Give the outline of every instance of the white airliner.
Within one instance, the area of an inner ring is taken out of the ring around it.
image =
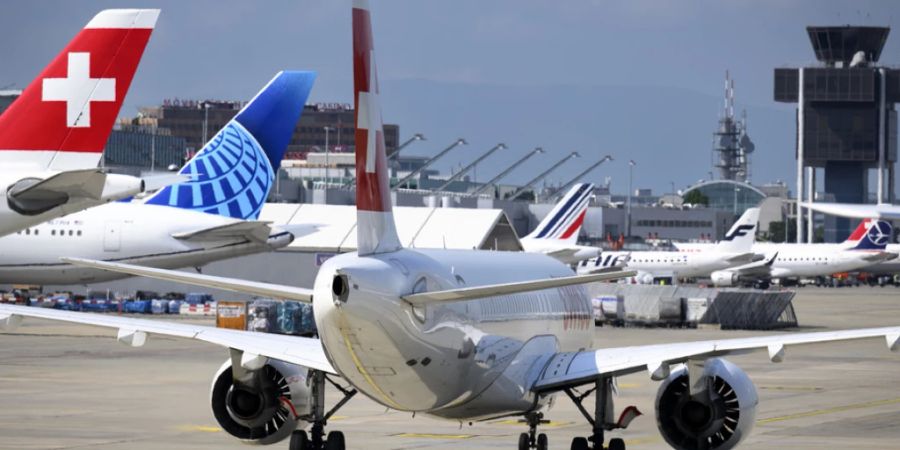
[[[723,240],[715,244],[707,244],[701,252],[655,251],[603,252],[602,256],[580,263],[577,268],[578,273],[591,273],[617,267],[624,267],[638,272],[635,278],[642,283],[652,283],[655,277],[689,278],[708,277],[715,271],[748,263],[761,258],[752,249],[759,213],[759,208],[750,208],[734,224]]]
[[[798,244],[794,243],[755,243],[752,251],[766,256],[763,260],[713,272],[710,276],[714,284],[721,286],[730,286],[746,281],[780,279],[792,279],[830,275],[836,273],[858,271],[873,265],[896,259],[898,254],[885,250],[891,235],[891,227],[889,223],[881,221],[864,221],[845,242],[839,244],[831,243]],[[682,252],[692,252],[705,248],[704,244],[675,244]]]
[[[137,194],[147,189],[160,187],[146,184],[163,183],[166,178],[144,181],[136,177],[107,173],[97,166],[116,118],[159,14],[159,9],[141,10],[105,10],[96,15],[73,39],[7,109],[0,117],[0,193],[0,236],[35,225],[60,216]]]
[[[594,247],[577,245],[577,241],[587,210],[592,194],[594,185],[590,183],[575,184],[541,222],[533,232],[520,239],[523,248],[526,252],[547,254],[565,263],[576,263],[597,256],[600,252],[600,248]]]
[[[191,180],[167,187],[142,201],[110,203],[53,220],[0,238],[0,283],[35,284],[81,284],[123,278],[123,274],[68,264],[58,260],[61,254],[101,260],[127,262],[162,268],[198,267],[217,260],[284,247],[299,233],[308,234],[316,228],[309,226],[295,226],[273,229],[268,223],[256,221],[274,182],[274,177],[310,92],[315,76],[313,72],[282,72],[277,75],[181,169],[180,174],[196,174]]]
[[[544,412],[556,394],[565,392],[580,405],[583,400],[571,390],[577,387],[595,388],[596,406],[583,410],[591,425],[589,436],[573,439],[572,449],[604,448],[605,432],[625,427],[638,413],[627,407],[617,421],[613,400],[615,376],[643,372],[662,382],[656,405],[660,434],[675,448],[733,448],[752,429],[759,396],[745,372],[721,357],[763,349],[775,363],[785,358],[785,346],[873,338],[895,351],[900,347],[900,327],[792,334],[601,349],[592,349],[591,303],[582,283],[612,278],[609,274],[577,276],[565,265],[548,256],[518,252],[402,249],[392,215],[368,3],[364,0],[353,1],[353,47],[356,124],[358,251],[329,258],[320,268],[313,289],[308,289],[115,263],[77,260],[79,264],[129,273],[312,303],[320,336],[312,339],[186,324],[0,304],[3,325],[14,326],[25,316],[74,322],[118,329],[118,340],[138,347],[150,333],[212,342],[229,349],[230,357],[213,377],[210,403],[216,420],[226,432],[249,444],[272,444],[290,436],[290,450],[344,450],[344,435],[338,431],[324,432],[331,416],[359,391],[385,407],[462,422],[524,415],[530,431],[519,436],[518,449],[548,449],[548,436],[536,432]],[[348,384],[330,410],[324,399],[328,380]],[[624,440],[615,437],[606,448],[624,449]]]

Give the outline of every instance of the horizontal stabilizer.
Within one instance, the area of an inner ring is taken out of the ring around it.
[[[78,258],[70,258],[64,257],[60,259],[64,262],[78,266],[95,268],[120,273],[194,285],[209,288],[219,289],[259,296],[295,300],[308,303],[312,301],[312,290],[297,287],[223,277],[199,274],[173,270],[160,269],[128,264],[100,261]]]
[[[564,277],[480,286],[412,294],[401,297],[405,301],[414,305],[421,305],[451,301],[458,301],[527,292],[574,285],[613,280],[635,276],[636,271],[622,271],[618,272],[583,275],[576,275]]]
[[[261,221],[236,221],[231,223],[192,231],[172,233],[173,238],[186,241],[199,242],[219,241],[230,239],[244,239],[258,243],[265,243],[268,239],[272,231],[272,229],[269,222]]]
[[[101,200],[106,178],[106,174],[100,168],[90,168],[92,169],[73,170],[58,173],[28,186],[20,188],[14,186],[7,195],[19,202],[42,201],[62,195],[69,197],[79,197],[96,200]]]

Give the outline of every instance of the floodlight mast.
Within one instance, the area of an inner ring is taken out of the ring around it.
[[[572,179],[557,190],[557,194],[563,194],[574,184],[580,180],[589,173],[604,162],[613,160],[613,157],[611,155],[607,155],[597,162],[593,164],[583,171],[574,177]]]
[[[510,196],[508,200],[514,200],[540,180],[544,178],[563,164],[570,159],[580,157],[579,152],[573,152],[560,160],[548,169],[537,176],[521,187]]]
[[[499,143],[469,164],[451,176],[446,183],[437,188],[432,190],[436,192],[443,191],[454,182],[460,179],[471,170],[479,163],[498,150],[508,148],[504,143]]]
[[[492,179],[469,194],[474,196],[483,192],[494,185],[498,181],[506,176],[530,158],[536,154],[544,152],[541,146],[536,148],[524,156]]]
[[[417,141],[423,140],[427,140],[425,136],[421,133],[417,133],[401,144],[396,148],[394,152],[387,156],[387,160],[390,161],[398,156],[400,151],[406,147],[410,144]],[[353,187],[356,183],[356,177],[351,177],[344,186],[347,187]]]
[[[420,167],[412,172],[392,186],[391,187],[391,191],[395,191],[400,187],[410,181],[431,165],[438,159],[442,157],[455,147],[462,145],[468,145],[465,139],[459,138],[449,146],[427,161]]]

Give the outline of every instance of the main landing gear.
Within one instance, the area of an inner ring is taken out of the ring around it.
[[[324,432],[328,419],[358,392],[354,389],[348,389],[336,383],[323,372],[319,371],[312,371],[310,376],[311,386],[311,414],[305,419],[313,424],[308,434],[305,430],[295,430],[292,434],[290,439],[289,450],[346,450],[344,434],[339,431]],[[330,383],[343,394],[343,398],[332,408],[325,412],[325,382]]]
[[[548,450],[548,440],[546,434],[543,433],[537,434],[537,426],[542,423],[547,423],[547,421],[543,420],[543,414],[536,412],[526,414],[525,421],[529,427],[529,432],[520,434],[518,442],[518,450]]]
[[[612,398],[613,390],[612,377],[602,377],[595,382],[595,386],[590,390],[584,393],[579,393],[572,388],[563,389],[592,427],[592,434],[588,437],[575,437],[571,444],[571,450],[599,450],[603,449],[612,450],[625,450],[625,442],[620,438],[610,439],[606,447],[604,447],[604,432],[616,429],[626,428],[631,421],[641,413],[633,405],[625,409],[617,422],[608,422],[615,412]],[[591,394],[595,393],[595,406],[593,416],[588,412],[582,404],[585,398]]]

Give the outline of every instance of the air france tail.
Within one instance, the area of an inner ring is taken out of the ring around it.
[[[352,12],[355,116],[356,128],[355,136],[357,188],[356,194],[358,255],[362,256],[373,254],[393,252],[401,248],[392,212],[392,202],[389,189],[383,129],[369,7],[367,0],[354,0]]]
[[[190,209],[241,219],[257,219],[274,182],[276,173],[300,116],[315,79],[315,72],[284,71],[278,74],[181,169],[180,173],[192,177],[191,181],[164,188],[149,198],[146,203]]]
[[[892,227],[888,221],[872,221],[864,235],[858,239],[857,244],[850,249],[852,250],[885,250],[888,243],[890,243],[892,236]]]
[[[583,223],[593,190],[594,185],[590,183],[581,183],[573,186],[553,209],[542,221],[533,232],[525,237],[532,239],[557,240],[569,244],[575,244],[578,238],[581,227]]]
[[[119,9],[101,11],[84,27],[25,90],[0,118],[0,164],[22,166],[43,170],[66,170],[96,168],[116,118],[159,15],[158,9]]]
[[[758,208],[749,208],[744,213],[732,227],[726,235],[716,246],[716,250],[720,252],[735,253],[741,253],[750,252],[755,241],[760,209]]]

